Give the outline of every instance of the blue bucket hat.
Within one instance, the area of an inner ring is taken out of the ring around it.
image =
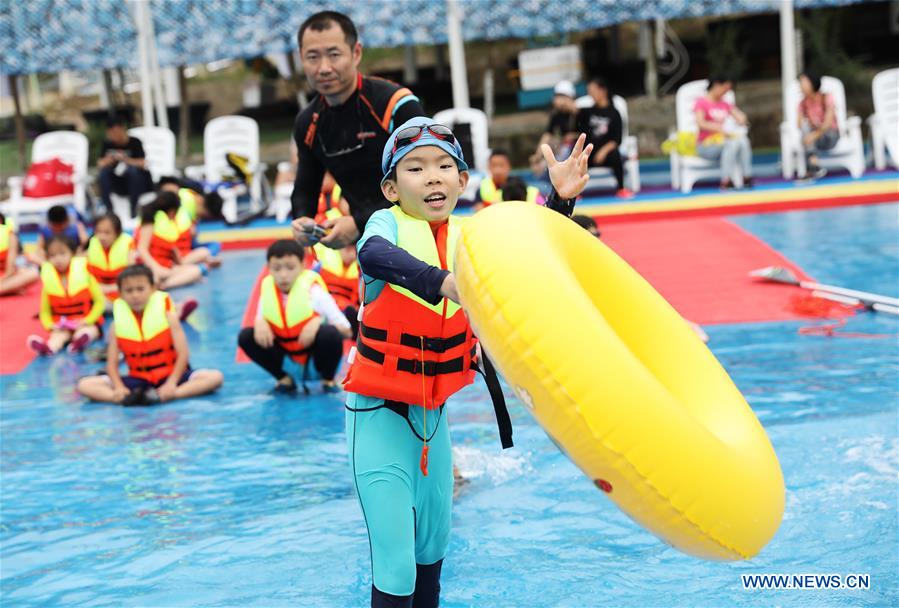
[[[409,127],[421,127],[439,124],[429,117],[420,116],[409,119],[395,130],[385,144],[382,155],[382,169],[384,176],[381,181],[382,185],[386,181],[387,177],[401,159],[413,149],[423,146],[436,146],[447,152],[456,162],[460,172],[468,170],[468,166],[464,159],[462,149],[458,141],[454,139],[452,143],[436,137],[426,129],[422,131],[421,136],[414,142],[398,149],[393,153],[394,144],[398,133]]]

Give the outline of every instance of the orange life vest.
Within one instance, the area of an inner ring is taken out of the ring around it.
[[[123,299],[116,300],[113,306],[114,327],[117,344],[129,368],[129,375],[143,379],[154,385],[160,384],[171,376],[177,358],[170,326],[166,312],[171,306],[168,294],[156,290],[150,297],[140,319]]]
[[[341,310],[349,306],[359,307],[359,272],[358,263],[354,261],[351,265],[345,266],[340,250],[331,249],[319,243],[313,246],[314,254],[321,265],[318,272],[326,285],[329,292],[334,298]]]
[[[183,209],[179,208],[173,221],[164,211],[159,211],[154,215],[153,232],[149,247],[150,254],[156,262],[165,267],[172,267],[175,262],[175,253],[176,249],[182,258],[191,250],[193,223],[188,212]]]
[[[404,288],[388,283],[374,300],[364,305],[358,340],[345,383],[345,390],[367,396],[435,409],[444,404],[450,396],[473,381],[477,342],[462,308],[450,300],[442,299],[434,306]],[[397,245],[428,264],[453,271],[453,259],[462,219],[452,217],[438,230],[445,231],[445,256],[441,256],[435,237],[428,222],[409,217],[396,205],[390,209],[397,222]]]
[[[118,276],[124,268],[129,265],[129,254],[133,246],[133,238],[129,235],[122,232],[107,251],[95,236],[90,239],[87,249],[87,256],[88,270],[101,285],[115,285]],[[109,300],[114,300],[119,297],[118,290],[105,293]]]
[[[327,195],[322,191],[319,196],[317,211],[314,221],[317,223],[321,223],[333,217],[339,217],[343,215],[339,209],[339,205],[342,195],[342,190],[339,184],[335,184],[329,195]]]
[[[294,282],[287,296],[286,305],[282,304],[281,294],[271,275],[264,277],[260,289],[260,307],[264,318],[274,333],[276,343],[295,361],[304,365],[308,358],[309,350],[302,347],[298,339],[304,327],[313,319],[320,316],[313,310],[309,294],[313,284],[318,284],[323,290],[327,288],[318,274],[310,270],[303,270]]]
[[[69,320],[76,320],[86,317],[89,313],[93,304],[93,299],[90,289],[91,276],[87,269],[87,261],[85,257],[77,256],[72,258],[66,274],[67,279],[65,286],[56,268],[48,262],[42,264],[40,274],[44,290],[48,297],[53,323],[58,323],[64,317]]]

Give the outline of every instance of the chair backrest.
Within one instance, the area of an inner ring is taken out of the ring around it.
[[[234,153],[247,158],[250,165],[255,165],[259,163],[259,128],[255,120],[242,116],[231,115],[215,118],[208,122],[204,131],[204,159],[206,180],[214,182],[221,181],[222,174],[228,172],[227,153]]]
[[[626,100],[622,97],[618,95],[612,95],[612,105],[618,112],[622,121],[622,142],[629,136],[628,123],[628,109]],[[585,95],[576,99],[576,106],[580,109],[590,108],[595,106],[595,100],[589,95]]]
[[[45,161],[53,158],[57,158],[73,166],[75,175],[86,175],[88,170],[89,154],[89,143],[87,137],[79,132],[71,131],[54,131],[41,134],[34,141],[31,154],[32,163]]]
[[[820,91],[833,97],[834,104],[835,118],[837,122],[837,126],[841,131],[845,129],[847,122],[846,100],[844,86],[839,79],[828,76],[822,76]],[[798,79],[790,84],[787,93],[787,105],[784,109],[784,121],[791,126],[797,125],[799,105],[803,98]]]
[[[899,164],[899,67],[879,72],[872,81],[872,90],[874,107],[890,156]]]
[[[436,113],[433,118],[436,123],[443,124],[453,129],[456,124],[470,124],[473,154],[473,167],[483,171],[487,170],[490,151],[488,141],[488,122],[486,114],[482,111],[474,108],[452,108]]]
[[[162,127],[136,127],[129,130],[129,134],[141,141],[144,151],[148,170],[151,174],[153,181],[158,181],[161,176],[173,176],[176,171],[176,141],[175,134],[169,129]]]
[[[676,94],[676,126],[678,132],[697,132],[698,128],[695,117],[694,108],[696,101],[707,93],[708,87],[708,80],[703,79],[686,83],[679,88]],[[732,105],[736,105],[734,92],[731,90],[726,93],[723,99]]]

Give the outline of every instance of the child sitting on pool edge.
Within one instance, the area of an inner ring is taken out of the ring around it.
[[[461,147],[450,130],[423,116],[407,121],[387,140],[382,157],[382,192],[395,206],[373,213],[358,244],[359,262],[365,283],[364,304],[358,339],[345,384],[347,441],[352,474],[369,535],[372,564],[371,606],[432,607],[439,605],[440,573],[449,542],[453,486],[450,438],[444,414],[446,399],[473,381],[477,343],[457,297],[453,261],[462,219],[450,216],[469,178]],[[586,184],[589,153],[582,134],[568,161],[557,163],[547,145],[543,149],[555,190],[546,202],[549,207],[570,214],[574,199]],[[511,445],[511,432],[504,437],[504,447]]]
[[[116,279],[120,297],[113,303],[113,321],[108,342],[106,373],[82,378],[77,385],[78,392],[89,399],[125,405],[147,405],[205,394],[215,390],[224,383],[221,371],[210,369],[190,370],[187,340],[170,298],[166,292],[155,290],[153,272],[145,265],[137,264],[125,268]],[[129,368],[128,375],[122,377],[119,372],[119,356],[121,352]]]
[[[276,379],[275,393],[295,394],[298,388],[292,376],[282,368],[285,355],[304,367],[311,357],[321,378],[325,393],[339,390],[334,380],[343,352],[343,339],[352,336],[351,325],[339,308],[319,275],[303,266],[304,249],[296,241],[285,239],[274,242],[266,252],[268,273],[261,283],[256,317],[253,327],[241,328],[237,342],[247,356]]]

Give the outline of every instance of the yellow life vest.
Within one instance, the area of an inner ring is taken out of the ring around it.
[[[116,300],[113,305],[114,331],[117,344],[129,367],[129,374],[146,380],[154,385],[167,379],[172,373],[177,356],[165,307],[170,296],[162,291],[154,291],[148,300],[140,320],[127,303],[122,299]]]
[[[45,293],[47,294],[54,323],[59,322],[62,317],[73,319],[79,319],[87,316],[92,307],[93,299],[90,290],[91,275],[88,271],[86,258],[81,256],[72,257],[67,274],[67,281],[65,287],[56,268],[50,262],[44,262],[41,267],[40,275]]]
[[[196,222],[197,218],[197,193],[193,190],[189,188],[180,188],[178,191],[179,198],[181,203],[180,209],[185,211],[192,222]]]
[[[481,182],[479,188],[481,199],[485,206],[504,201],[503,197],[502,190],[497,188],[491,177],[485,177]],[[539,189],[528,185],[526,202],[531,203],[536,203],[539,195]]]
[[[0,224],[0,273],[5,272],[9,247],[10,236],[15,230],[15,226],[13,221],[11,218],[7,218],[3,224]],[[11,263],[15,263],[14,259]]]
[[[263,317],[272,329],[277,343],[297,362],[304,363],[308,354],[302,347],[297,340],[304,326],[317,315],[313,309],[309,293],[312,285],[317,284],[324,290],[328,289],[318,274],[310,270],[304,270],[297,278],[288,293],[286,304],[282,306],[279,290],[272,276],[266,276],[261,283],[260,292],[260,305]]]
[[[119,273],[122,269],[129,265],[129,254],[133,247],[133,240],[130,235],[123,233],[117,237],[107,253],[95,235],[90,239],[87,249],[87,257],[88,269],[95,278],[102,284],[114,284]]]

